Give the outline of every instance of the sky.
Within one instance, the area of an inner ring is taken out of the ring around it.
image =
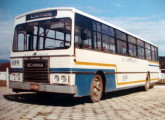
[[[159,49],[159,56],[165,56],[165,6],[165,0],[0,0],[0,59],[4,59],[9,60],[10,58],[10,53],[12,46],[13,37],[14,29],[14,21],[15,17],[21,14],[31,11],[39,9],[57,7],[73,7],[87,13],[97,17],[117,26],[143,38],[157,45]]]

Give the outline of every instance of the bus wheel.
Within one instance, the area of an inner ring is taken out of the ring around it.
[[[99,75],[95,75],[92,81],[91,86],[90,95],[92,102],[99,102],[102,96],[103,88],[103,84],[102,77]]]
[[[146,78],[145,85],[145,91],[148,91],[150,88],[150,77],[148,73]]]

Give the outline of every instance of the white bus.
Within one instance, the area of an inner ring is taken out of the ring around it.
[[[15,28],[13,44],[11,55],[10,86],[15,92],[28,91],[57,93],[74,95],[74,97],[89,96],[91,97],[92,102],[98,102],[104,93],[141,86],[144,86],[145,90],[149,89],[151,85],[158,81],[159,72],[158,51],[158,47],[150,42],[143,39],[109,23],[73,8],[51,8],[47,9],[43,9],[30,12],[16,17],[15,22]]]

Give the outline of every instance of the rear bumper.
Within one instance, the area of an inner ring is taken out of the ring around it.
[[[21,90],[30,91],[36,91],[47,92],[58,93],[71,94],[75,95],[77,90],[77,87],[76,86],[72,86],[56,85],[51,85],[39,83],[35,83],[25,82],[24,83],[20,82],[14,82],[10,81],[9,84],[9,88]],[[31,89],[31,84],[35,84],[39,86],[39,88],[37,90]]]

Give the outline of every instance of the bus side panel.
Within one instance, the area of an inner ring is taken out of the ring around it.
[[[115,90],[116,88],[116,81],[115,74],[105,74],[106,81],[105,92],[109,92]]]
[[[77,74],[76,77],[76,82],[75,83],[77,87],[77,95],[78,97],[90,95],[90,90],[92,79],[94,78],[94,74]]]

